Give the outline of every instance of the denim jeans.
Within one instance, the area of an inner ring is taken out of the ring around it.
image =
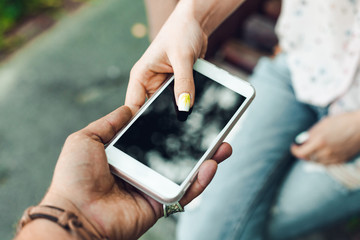
[[[293,157],[290,152],[290,147],[296,135],[308,129],[327,114],[327,108],[316,107],[297,101],[291,82],[291,75],[286,63],[286,55],[280,55],[274,59],[263,58],[259,62],[250,81],[254,86],[257,93],[254,101],[250,106],[242,123],[230,142],[233,148],[233,155],[220,165],[217,173],[213,181],[200,197],[187,207],[178,222],[177,235],[178,239],[183,240],[219,239],[223,240],[232,239],[250,240],[271,239],[288,239],[292,237],[321,227],[360,211],[360,191],[348,189],[333,179],[324,171],[311,171],[307,170],[308,163]]]

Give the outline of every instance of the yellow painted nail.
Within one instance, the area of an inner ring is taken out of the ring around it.
[[[190,109],[190,94],[188,93],[183,93],[179,95],[178,102],[178,109],[179,111],[183,111],[188,112]]]

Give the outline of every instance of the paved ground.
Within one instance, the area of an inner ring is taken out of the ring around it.
[[[132,65],[141,55],[148,43],[146,37],[141,39],[134,38],[131,32],[131,27],[136,23],[145,23],[145,14],[142,1],[121,0],[95,1],[62,20],[53,28],[29,44],[10,59],[0,65],[0,233],[1,239],[11,239],[14,231],[14,226],[23,210],[31,204],[36,204],[42,197],[48,186],[56,160],[66,136],[70,133],[84,127],[87,123],[100,117],[123,104],[128,75]]]
[[[66,136],[123,104],[128,75],[131,67],[140,56],[148,44],[146,38],[135,38],[130,32],[135,23],[146,23],[145,14],[142,1],[122,0],[95,0],[70,16],[62,20],[53,28],[29,44],[6,62],[0,63],[0,233],[1,239],[12,239],[15,224],[25,208],[39,201],[48,187],[54,166]],[[151,240],[174,239],[175,220],[170,218],[160,220],[141,240]],[[320,235],[312,235],[308,240],[316,240],[323,239]]]

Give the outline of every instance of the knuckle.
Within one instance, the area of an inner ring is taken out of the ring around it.
[[[179,84],[176,85],[180,86],[184,86],[185,85],[190,86],[188,85],[193,86],[194,84],[194,83],[192,79],[188,77],[182,76],[178,76],[180,77],[176,77],[175,81]]]
[[[183,57],[187,59],[194,59],[195,55],[193,50],[189,49],[185,51],[182,51]]]
[[[327,140],[324,136],[320,135],[319,137],[318,135],[318,139],[320,147],[324,147],[327,146]]]
[[[323,150],[323,156],[322,154],[323,158],[328,159],[329,159],[333,158],[333,154],[334,155],[332,150],[328,148],[327,148]]]
[[[177,58],[178,59],[191,59],[191,60],[193,59],[195,54],[194,55],[194,51],[190,48],[182,48],[181,51],[177,51],[173,53],[175,55],[173,56]]]
[[[138,63],[134,63],[136,64],[131,68],[130,72],[130,76],[132,77],[135,76],[139,73],[139,68]]]
[[[81,135],[79,132],[76,132],[71,134],[66,138],[66,142],[71,142],[78,141],[80,139]]]

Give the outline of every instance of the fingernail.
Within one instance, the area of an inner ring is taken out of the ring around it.
[[[302,132],[296,136],[295,141],[296,144],[300,145],[306,142],[309,138],[309,133],[307,131],[303,131],[305,132]]]
[[[190,108],[190,94],[188,93],[183,93],[179,95],[178,102],[178,109],[179,111],[183,111],[188,112]]]

